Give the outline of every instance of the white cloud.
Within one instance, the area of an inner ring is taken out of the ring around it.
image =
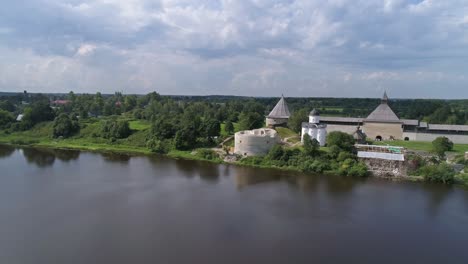
[[[76,55],[83,56],[89,55],[94,52],[94,51],[96,48],[96,46],[91,44],[82,44],[78,49],[76,53]]]
[[[73,89],[90,92],[97,90],[106,91],[147,92],[153,90],[173,94],[227,94],[264,95],[270,93],[311,96],[368,96],[377,89],[392,88],[392,92],[401,97],[424,88],[424,93],[433,96],[445,96],[449,93],[468,96],[466,91],[467,79],[462,77],[467,66],[468,21],[466,0],[439,1],[395,0],[377,1],[355,0],[312,1],[308,0],[163,0],[159,1],[143,0],[31,0],[6,3],[0,11],[0,90],[67,91]],[[443,80],[448,84],[442,92],[438,86]]]

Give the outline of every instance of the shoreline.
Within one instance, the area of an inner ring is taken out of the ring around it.
[[[4,145],[19,148],[25,147],[36,148],[40,148],[60,150],[66,150],[85,151],[93,153],[105,153],[135,156],[157,156],[174,159],[178,159],[207,162],[214,164],[222,164],[253,168],[277,170],[282,171],[294,172],[309,175],[315,175],[312,173],[307,173],[295,168],[284,168],[273,166],[267,166],[247,164],[236,162],[226,162],[223,160],[214,160],[206,159],[190,154],[195,150],[185,151],[173,150],[166,154],[158,154],[142,147],[133,147],[122,145],[94,144],[88,146],[84,145],[64,144],[60,145],[56,143],[45,143],[17,144],[9,142],[0,141],[0,145]],[[424,182],[422,176],[411,176],[394,178],[390,177],[382,177],[368,176],[371,177],[394,182]],[[464,188],[468,188],[468,184],[462,181],[457,181],[454,185]],[[325,170],[324,175],[336,175],[333,173]]]

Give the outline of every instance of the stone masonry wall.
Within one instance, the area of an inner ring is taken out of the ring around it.
[[[364,162],[368,168],[368,170],[371,174],[371,175],[376,177],[395,178],[407,177],[407,165],[405,161],[399,161],[379,159],[360,158],[360,160]]]

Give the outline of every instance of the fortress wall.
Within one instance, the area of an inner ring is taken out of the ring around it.
[[[287,118],[268,118],[267,116],[266,121],[266,125],[270,127],[273,126],[285,124],[287,124],[288,120]]]
[[[378,159],[370,158],[358,158],[365,163],[367,167],[369,172],[372,176],[379,177],[390,178],[407,177],[407,173],[408,167],[407,163],[405,161],[391,160]]]
[[[335,131],[346,132],[344,133],[353,134],[355,131],[356,133],[357,125],[341,125],[331,124],[327,124],[327,128],[326,129],[328,133]]]
[[[367,135],[367,138],[374,140],[377,136],[381,136],[383,140],[388,140],[392,136],[396,139],[403,139],[403,133],[402,124],[398,123],[379,123],[365,122],[362,131]]]
[[[453,143],[460,144],[468,144],[468,135],[457,135],[437,133],[428,133],[408,132],[404,132],[403,134],[403,138],[408,137],[410,141],[422,141],[431,142],[437,138],[438,137],[446,137],[452,141]]]
[[[262,136],[250,134],[246,133],[247,134],[242,134],[239,132],[235,134],[235,146],[234,153],[244,156],[261,155],[267,154],[270,149],[275,145],[279,143],[280,139],[277,135],[272,136],[268,135],[264,135]]]

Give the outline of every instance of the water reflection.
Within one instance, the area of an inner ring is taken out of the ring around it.
[[[252,171],[256,169],[240,167],[235,169],[236,173],[235,178],[236,186],[239,190],[249,186],[259,184],[272,182],[281,181],[283,177],[281,175],[270,170],[264,170],[259,173],[253,174]]]
[[[0,158],[4,158],[8,157],[14,153],[15,152],[15,148],[11,146],[5,145],[0,145]]]
[[[328,193],[339,195],[350,193],[357,185],[365,182],[365,179],[356,178],[354,177],[350,177],[331,175],[327,175],[326,188],[327,186]]]
[[[55,153],[56,158],[60,160],[61,161],[67,162],[78,159],[80,155],[80,151],[74,150],[61,150],[58,149],[53,151],[54,155]]]
[[[422,187],[426,192],[428,196],[428,200],[427,214],[433,217],[437,216],[439,213],[440,209],[443,205],[443,204],[450,194],[454,192],[454,187],[452,186],[447,186],[439,184],[426,183],[422,183]]]
[[[204,163],[206,164],[199,164],[199,177],[203,180],[214,183],[218,182],[220,174],[219,175],[219,170],[220,166],[212,164]]]
[[[177,159],[179,160],[175,160],[175,164],[178,170],[178,171],[182,172],[181,175],[185,177],[190,178],[194,177],[197,173],[198,168],[197,167],[195,164],[197,162],[192,161],[182,160]]]
[[[110,153],[103,153],[101,154],[105,161],[116,163],[126,164],[130,161],[131,157],[131,156],[126,154]]]
[[[53,165],[56,157],[53,151],[53,150],[46,149],[28,148],[23,148],[22,152],[25,158],[28,163],[33,164],[41,168],[43,168],[48,167]]]
[[[220,165],[218,165],[206,162],[182,160],[180,160],[175,160],[175,165],[179,171],[183,172],[181,175],[188,178],[198,177],[205,181],[214,183],[218,182],[220,175],[219,168],[220,170]]]

